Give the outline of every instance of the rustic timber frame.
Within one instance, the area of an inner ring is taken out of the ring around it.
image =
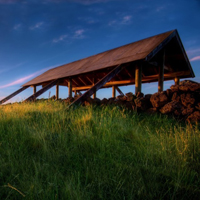
[[[73,102],[70,106],[75,103],[80,104],[87,98],[91,96],[96,99],[96,92],[101,88],[107,88],[112,87],[112,97],[116,97],[116,91],[123,96],[123,93],[118,86],[135,85],[135,94],[142,91],[142,83],[158,82],[158,90],[159,92],[163,91],[164,81],[169,80],[174,80],[177,85],[181,78],[186,78],[195,77],[195,76],[184,48],[177,30],[173,30],[154,36],[132,43],[83,59],[49,70],[39,76],[24,84],[22,88],[0,101],[0,105],[29,87],[33,87],[33,95],[32,95],[24,101],[33,101],[43,93],[54,86],[56,87],[56,99],[59,99],[59,86],[68,86],[68,97],[72,98],[73,94],[81,93],[81,96]],[[35,88],[40,85],[42,85],[42,89],[38,91]],[[82,94],[81,91],[87,91]]]

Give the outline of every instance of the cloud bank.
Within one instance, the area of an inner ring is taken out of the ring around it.
[[[50,69],[56,67],[54,66],[50,66],[52,67],[48,67],[38,71],[34,73],[27,76],[21,78],[8,84],[1,86],[0,85],[0,89],[6,88],[12,86],[21,84],[26,83],[24,82],[32,78],[37,76],[45,71],[49,70]]]
[[[200,56],[195,56],[197,57],[193,57],[192,59],[189,60],[192,61],[196,61],[200,60]]]

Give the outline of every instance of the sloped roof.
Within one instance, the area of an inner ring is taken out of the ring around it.
[[[94,71],[101,70],[107,68],[116,66],[116,65],[128,63],[140,60],[148,61],[159,51],[175,36],[179,43],[181,47],[183,55],[188,66],[188,70],[190,71],[190,75],[187,77],[194,77],[194,73],[188,59],[182,44],[179,37],[177,30],[173,30],[151,37],[135,42],[129,44],[95,55],[67,64],[51,69],[42,74],[28,82],[23,85],[24,86],[38,85],[39,84],[57,79],[70,77],[87,73]]]

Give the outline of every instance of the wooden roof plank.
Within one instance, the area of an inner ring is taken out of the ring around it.
[[[145,59],[149,59],[158,52],[160,48],[167,43],[167,42],[175,33],[174,29],[173,31],[169,31],[165,33],[154,36],[135,42],[101,53],[93,56],[76,61],[50,70],[37,77],[26,83],[22,86],[26,86],[38,84],[60,78],[64,78],[77,75],[108,68],[109,67],[113,67],[117,65]]]

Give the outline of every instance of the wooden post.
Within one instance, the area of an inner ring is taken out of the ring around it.
[[[158,92],[159,92],[163,91],[164,81],[164,71],[165,57],[165,50],[163,53],[163,58],[161,63],[159,67],[159,71],[158,82]]]
[[[117,74],[121,71],[123,67],[121,66],[123,65],[119,65],[117,66],[111,71],[100,80],[93,86],[88,90],[80,97],[70,104],[68,108],[70,107],[74,104],[80,105],[83,101],[95,93],[99,89],[108,82]]]
[[[93,99],[97,98],[96,97],[96,90],[93,95]],[[93,79],[93,87],[95,84],[95,79]]]
[[[141,85],[142,81],[142,66],[140,65],[141,66],[136,65],[135,72],[135,94],[138,94],[136,93],[141,92],[141,91],[142,83]]]
[[[116,90],[115,86],[112,86],[112,98],[115,98],[116,96]]]
[[[71,78],[69,78],[68,85],[68,97],[71,98],[72,98],[72,83]]]
[[[38,91],[34,94],[29,97],[25,100],[24,99],[25,103],[27,101],[33,101],[39,96],[45,92],[49,89],[54,86],[58,83],[58,79],[54,80],[48,84],[40,90]]]
[[[74,94],[74,96],[77,96],[77,91],[75,89]]]
[[[56,84],[56,100],[60,99],[59,98],[59,84]]]
[[[181,80],[177,77],[176,76],[174,80],[175,84],[175,85],[179,85],[180,81]]]
[[[36,85],[34,85],[33,88],[33,94],[37,93],[36,92]]]

